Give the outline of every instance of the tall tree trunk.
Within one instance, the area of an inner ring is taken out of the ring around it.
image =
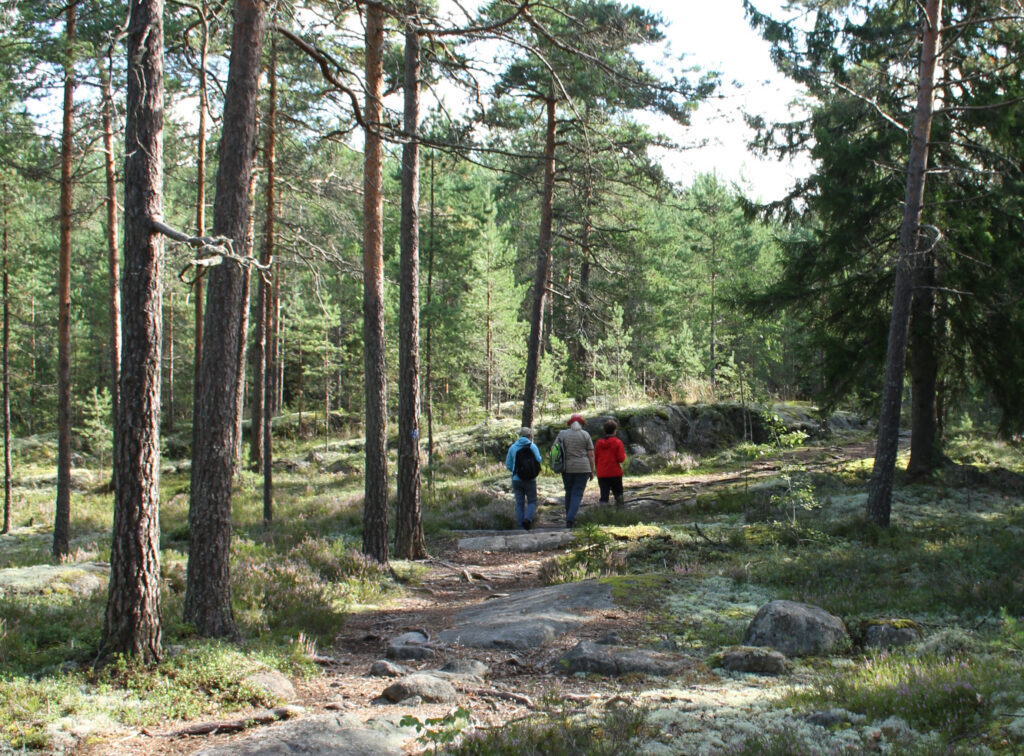
[[[52,553],[59,561],[69,555],[71,438],[70,254],[71,240],[73,123],[74,93],[74,47],[76,16],[76,5],[68,5],[66,13],[66,46],[64,68],[63,122],[61,148],[60,232],[58,278],[58,440],[57,487]]]
[[[914,283],[909,331],[909,364],[911,376],[911,446],[908,473],[914,476],[928,476],[940,465],[942,456],[938,424],[937,406],[938,366],[935,297],[936,280],[934,255],[930,252],[920,253],[915,258]]]
[[[110,579],[101,654],[126,653],[150,661],[161,657],[159,537],[160,396],[163,241],[150,222],[162,218],[163,33],[162,26],[163,0],[132,0],[128,34],[128,73],[126,119],[124,278],[123,343],[117,459],[118,474],[114,513]]]
[[[544,308],[552,262],[552,234],[555,169],[556,100],[552,96],[547,102],[547,121],[544,157],[544,178],[540,229],[531,313],[531,325],[528,347],[522,420],[523,427],[533,427],[544,324]]]
[[[246,274],[240,265],[228,261],[210,270],[204,327],[203,354],[222,357],[202,360],[199,403],[195,410],[199,427],[197,447],[193,449],[189,526],[190,544],[184,614],[202,636],[235,636],[237,632],[231,606],[229,557],[231,532],[231,487],[234,470],[237,425],[240,340],[244,315],[242,311]],[[250,176],[252,169],[259,70],[264,27],[264,4],[259,0],[236,0],[230,63],[225,97],[214,209],[213,234],[229,238],[237,254],[245,249],[250,213]]]
[[[919,235],[924,195],[933,107],[935,75],[940,48],[941,0],[927,0],[923,25],[917,104],[912,128],[903,219],[901,223],[891,316],[875,458],[866,507],[868,519],[877,525],[887,528],[890,522],[891,497],[898,447],[900,414],[912,293],[914,259],[919,249]]]
[[[382,121],[383,44],[384,40],[383,9],[378,3],[366,4],[365,55],[366,98],[364,116],[366,122],[364,156],[364,228],[363,249],[364,301],[365,433],[365,487],[363,529],[363,552],[383,564],[388,563],[388,532],[386,434],[386,384],[383,297],[382,194],[382,169],[383,153],[380,132]]]
[[[237,362],[236,406],[235,421],[235,469],[242,467],[244,447],[243,438],[243,423],[246,383],[245,377],[248,351],[248,331],[251,293],[251,267],[247,265],[242,269],[243,277],[242,283],[241,314],[239,328]],[[258,127],[258,120],[253,127],[254,151],[252,155],[252,164],[249,179],[249,216],[245,241],[244,256],[252,260],[255,240],[255,216],[251,209],[254,205],[257,171],[255,148],[255,137]]]
[[[116,178],[114,148],[114,110],[110,76],[102,61],[98,61],[103,98],[102,118],[104,134],[104,159],[107,195],[105,199],[107,216],[108,280],[108,303],[110,322],[110,356],[113,441],[112,448],[118,449],[118,416],[120,400],[119,388],[121,340],[120,269],[118,237]],[[112,465],[115,491],[117,484],[117,462]],[[113,47],[109,52],[113,56]]]
[[[173,433],[175,420],[174,391],[174,313],[173,306],[174,294],[173,290],[168,292],[167,325],[167,352],[168,356],[167,363],[167,417],[166,421],[168,433]]]
[[[428,478],[432,485],[433,477],[434,451],[432,387],[432,343],[433,319],[432,314],[426,325],[425,342],[425,383],[426,415],[428,431],[427,457],[429,473]],[[428,312],[432,312],[435,238],[434,231],[434,199],[435,178],[434,167],[434,153],[430,151],[430,195],[429,240],[427,285],[426,303]]]
[[[399,395],[398,472],[395,547],[396,556],[405,559],[421,559],[427,556],[421,518],[421,477],[419,416],[420,412],[419,379],[419,128],[420,42],[417,24],[419,0],[405,0],[404,95],[404,137],[401,182],[402,186],[401,207]]]
[[[199,120],[197,136],[197,163],[196,232],[199,236],[205,235],[205,204],[207,125],[207,116],[209,109],[207,83],[208,45],[209,47],[208,9],[206,0],[202,0],[200,13],[201,33],[200,67],[199,72]],[[193,287],[194,307],[194,336],[192,450],[197,449],[199,426],[196,416],[196,409],[199,405],[203,338],[203,278],[198,276]]]
[[[253,349],[252,431],[251,438],[252,468],[258,472],[262,470],[264,453],[263,448],[264,435],[262,427],[266,393],[267,352],[268,332],[266,328],[266,313],[270,300],[265,274],[258,276],[256,304],[256,319]],[[264,161],[266,176],[265,192],[266,212],[260,261],[263,266],[268,266],[274,253],[275,215],[275,155],[276,139],[275,128],[277,97],[276,80],[276,60],[277,56],[276,39],[272,37],[268,71],[269,94],[265,126],[266,130],[264,152]]]
[[[2,238],[3,250],[2,291],[3,303],[2,372],[4,455],[4,504],[2,533],[9,533],[11,529],[12,505],[12,480],[11,420],[10,399],[10,306],[9,283],[9,241],[8,237],[9,209],[6,182],[2,187],[3,234]]]
[[[263,329],[269,341],[266,356],[263,392],[265,399],[260,420],[263,439],[262,448],[263,496],[263,521],[266,526],[273,520],[273,455],[272,432],[273,404],[271,400],[274,390],[276,371],[275,361],[277,352],[273,347],[273,318],[271,293],[268,289],[265,295],[263,316],[264,320]]]

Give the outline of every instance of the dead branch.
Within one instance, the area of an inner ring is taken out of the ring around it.
[[[176,738],[240,732],[254,726],[269,724],[294,717],[305,711],[300,706],[285,706],[268,710],[243,719],[204,723],[194,725],[162,735],[161,737]]]
[[[528,696],[492,688],[455,683],[455,687],[459,690],[470,695],[475,695],[487,697],[493,697],[514,702],[532,709],[536,707]]]

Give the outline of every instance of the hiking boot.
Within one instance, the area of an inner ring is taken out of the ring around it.
[[[624,506],[624,496],[620,495],[615,497],[615,503],[616,507],[620,507]]]
[[[575,528],[575,521],[571,521],[567,520],[566,523],[566,527],[567,529],[571,529]]]
[[[532,527],[532,521],[527,519],[523,521],[523,525],[522,526],[524,530],[529,531]]]

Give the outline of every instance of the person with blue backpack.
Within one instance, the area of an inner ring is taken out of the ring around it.
[[[519,431],[519,437],[510,447],[506,455],[505,466],[512,474],[511,484],[515,500],[515,511],[517,526],[528,531],[532,526],[537,504],[537,484],[536,480],[541,468],[541,453],[533,441],[534,432],[532,428],[522,427]]]

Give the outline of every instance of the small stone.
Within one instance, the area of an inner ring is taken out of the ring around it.
[[[785,655],[773,649],[765,647],[755,647],[739,646],[726,649],[720,653],[718,666],[730,671],[771,675],[784,674],[787,670],[787,661]]]
[[[405,633],[390,640],[387,646],[386,653],[387,659],[414,660],[429,658],[435,654],[432,649],[426,646],[429,640],[425,634],[417,631]]]
[[[454,687],[447,681],[428,674],[419,673],[407,676],[398,680],[383,691],[382,695],[388,700],[395,703],[401,702],[413,696],[418,696],[424,701],[434,703],[448,703],[456,700],[457,695]]]
[[[446,663],[441,669],[441,671],[457,675],[470,676],[481,678],[486,677],[490,672],[489,666],[477,660],[471,659],[455,659]]]
[[[244,683],[263,691],[274,699],[285,701],[293,700],[296,696],[296,692],[290,680],[281,673],[275,670],[266,670],[249,675],[244,679]]]
[[[865,632],[864,648],[892,648],[910,645],[921,641],[923,635],[916,623],[902,620],[883,620],[870,625]]]
[[[420,695],[415,695],[398,702],[399,705],[410,707],[417,707],[423,705],[423,699]]]
[[[374,662],[369,671],[369,676],[382,677],[401,677],[408,674],[406,669],[400,665],[391,662],[386,660],[378,660]]]

